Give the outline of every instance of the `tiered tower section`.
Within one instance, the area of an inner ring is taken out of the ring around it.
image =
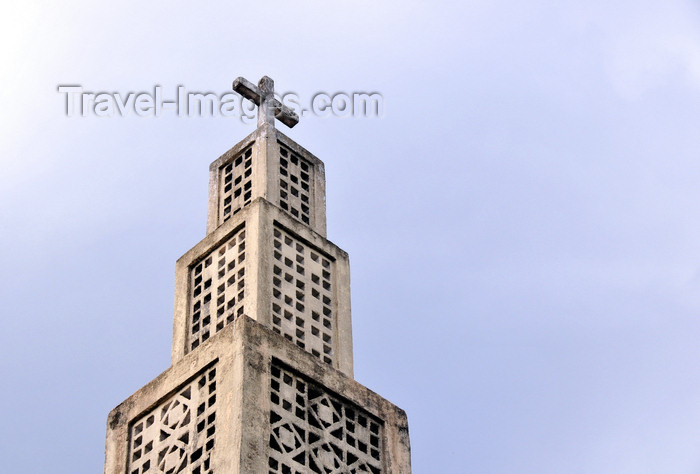
[[[173,364],[243,315],[249,316],[348,376],[353,376],[349,267],[348,255],[325,238],[325,179],[323,162],[268,124],[263,125],[213,163],[210,168],[210,194],[207,237],[177,261],[174,331],[172,357]]]
[[[105,474],[181,473],[196,474],[263,473],[410,473],[410,453],[406,413],[353,380],[353,365],[348,254],[326,239],[324,163],[273,127],[275,117],[290,126],[297,117],[273,98],[271,80],[264,77],[256,87],[239,77],[233,88],[260,106],[258,129],[210,165],[210,195],[206,237],[177,261],[172,366],[112,411],[108,419]]]

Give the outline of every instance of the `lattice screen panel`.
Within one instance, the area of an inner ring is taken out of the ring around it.
[[[190,301],[191,307],[190,344],[191,351],[243,314],[243,302],[245,294],[245,228],[242,228],[225,242],[211,252],[202,260],[190,268]]]
[[[165,473],[212,474],[211,456],[214,445],[216,410],[216,367],[209,367],[173,395],[141,417],[131,425],[129,436],[128,474]]]
[[[222,168],[220,174],[220,186],[221,192],[219,208],[220,224],[226,221],[252,201],[252,145],[241,152],[237,157]]]
[[[341,473],[346,474],[367,473],[378,474],[382,472],[382,446],[383,428],[382,423],[357,406],[342,399],[307,379],[273,362],[271,374],[270,399],[272,406],[270,413],[271,432],[269,440],[268,474],[296,474],[317,473],[322,474]]]
[[[332,364],[334,355],[333,351],[334,311],[335,303],[332,290],[333,272],[333,264],[330,258],[279,228],[274,228],[273,270],[272,329],[327,363]]]
[[[310,215],[311,177],[312,165],[300,156],[284,146],[280,144],[280,207],[291,214],[297,219],[305,223],[310,225]]]

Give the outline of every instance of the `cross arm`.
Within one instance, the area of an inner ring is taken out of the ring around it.
[[[274,99],[271,102],[272,107],[274,108],[275,118],[279,120],[286,125],[291,128],[295,126],[299,121],[299,117],[293,110],[282,104],[278,100]]]
[[[244,97],[250,100],[259,106],[261,96],[259,88],[249,81],[242,77],[239,77],[234,80],[232,88]]]

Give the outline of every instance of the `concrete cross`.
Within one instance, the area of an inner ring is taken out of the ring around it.
[[[268,124],[274,127],[274,119],[276,118],[289,127],[292,128],[298,123],[299,119],[298,115],[292,110],[279,102],[274,96],[274,81],[266,75],[259,80],[258,87],[242,77],[236,78],[233,83],[233,90],[255,103],[258,107],[258,128],[264,124]]]

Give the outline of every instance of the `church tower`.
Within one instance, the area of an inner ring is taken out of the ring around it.
[[[297,115],[274,98],[274,82],[266,76],[256,85],[238,77],[232,88],[258,106],[258,128],[210,165],[207,236],[177,261],[172,354],[172,366],[114,409],[107,418],[105,474],[275,474],[338,473],[407,474],[411,472],[408,427],[405,412],[353,380],[353,362],[349,263],[348,254],[326,239],[325,178],[323,162],[275,128],[275,119],[292,128],[298,121]]]

